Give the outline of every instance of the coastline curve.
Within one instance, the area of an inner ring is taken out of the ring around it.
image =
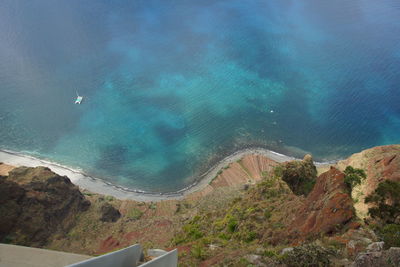
[[[248,148],[237,151],[221,160],[201,175],[195,179],[195,182],[188,186],[175,192],[157,193],[127,188],[86,174],[82,171],[78,170],[53,162],[41,159],[28,155],[22,153],[9,150],[0,150],[0,162],[18,167],[23,166],[31,167],[44,166],[49,168],[56,173],[60,175],[66,176],[76,185],[91,192],[105,195],[109,195],[119,199],[124,199],[147,202],[155,202],[165,200],[179,200],[190,194],[201,190],[208,185],[222,168],[238,160],[247,155],[252,154],[261,155],[280,163],[287,161],[296,160],[297,158],[285,155],[263,148]],[[316,165],[329,164],[335,162],[315,162]]]

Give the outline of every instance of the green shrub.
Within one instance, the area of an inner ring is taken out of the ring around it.
[[[257,237],[257,233],[252,231],[250,232],[248,232],[244,240],[245,242],[249,243],[256,239]]]
[[[276,222],[271,226],[275,229],[279,228],[283,228],[284,226],[284,224],[280,222]]]
[[[116,199],[112,196],[107,195],[106,197],[105,195],[105,200],[108,201],[112,201]]]
[[[131,219],[136,220],[140,219],[142,217],[143,213],[142,211],[136,208],[133,208],[131,209],[127,212],[126,216]]]
[[[207,256],[206,252],[202,246],[198,244],[196,244],[191,248],[190,252],[193,257],[202,260],[204,260]]]
[[[375,207],[369,208],[369,213],[371,217],[380,219],[383,223],[387,223],[391,224],[396,222],[396,218],[400,216],[400,182],[386,180],[380,183],[374,192],[365,198],[365,203],[369,203],[374,204]]]
[[[200,226],[197,224],[188,224],[184,226],[183,229],[186,234],[188,239],[191,240],[195,240],[200,238],[204,236],[204,235],[200,229]]]
[[[217,236],[221,239],[226,240],[230,240],[231,236],[225,233],[221,233]]]
[[[285,254],[281,259],[281,261],[290,267],[315,267],[330,266],[330,261],[329,257],[335,254],[333,250],[324,248],[323,247],[311,244],[301,246],[297,247],[294,247],[293,250]]]
[[[271,250],[267,250],[262,254],[266,257],[271,258],[276,258],[280,255],[275,252],[276,251]]]
[[[238,224],[237,220],[233,218],[230,218],[230,219],[227,226],[228,227],[228,231],[231,233],[235,232],[237,228]]]
[[[285,181],[295,195],[308,195],[312,190],[316,180],[317,175],[317,171],[311,157],[308,158],[302,161],[293,161],[285,163],[274,168],[274,173],[276,177],[281,177],[283,181]]]
[[[264,212],[264,217],[267,219],[271,218],[272,214],[270,210],[268,209],[267,208]]]
[[[0,241],[3,243],[8,244],[12,244],[12,243],[14,239],[12,236],[13,235],[8,235],[6,236],[5,236],[3,240]]]
[[[361,183],[364,179],[365,181],[366,175],[363,169],[354,168],[351,166],[347,166],[344,172],[345,174],[344,183],[347,185],[351,192],[352,189],[357,185],[361,184]]]
[[[274,198],[280,195],[280,194],[277,190],[271,189],[267,191],[265,195],[266,198]]]
[[[384,226],[380,232],[380,236],[385,243],[385,245],[387,248],[394,247],[400,247],[400,225],[396,224],[388,224]]]

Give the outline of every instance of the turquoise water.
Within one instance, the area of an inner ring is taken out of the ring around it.
[[[161,192],[180,189],[192,183],[194,178],[219,159],[236,150],[248,147],[263,147],[294,156],[312,153],[317,160],[337,159],[369,147],[400,142],[400,2],[396,0],[274,1],[212,0],[105,1],[3,0],[0,4],[0,148],[20,151],[83,170],[87,173],[128,187]],[[73,105],[77,90],[85,97],[82,105]]]

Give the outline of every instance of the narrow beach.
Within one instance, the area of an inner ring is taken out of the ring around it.
[[[286,161],[295,160],[296,158],[288,156],[269,150],[261,148],[255,148],[240,150],[224,158],[202,175],[197,178],[195,183],[176,192],[164,193],[158,193],[146,192],[122,187],[107,181],[87,175],[80,171],[55,163],[12,151],[4,150],[0,150],[0,162],[17,167],[22,166],[32,167],[43,166],[50,168],[51,170],[60,175],[69,177],[72,182],[80,187],[94,193],[113,196],[118,199],[128,199],[138,201],[152,202],[171,199],[183,199],[185,196],[203,189],[211,182],[222,168],[232,163],[237,161],[246,155],[252,154],[261,155],[280,163]],[[318,164],[325,164],[323,163],[315,163]]]

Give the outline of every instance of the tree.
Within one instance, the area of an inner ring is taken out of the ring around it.
[[[381,219],[385,223],[396,223],[396,218],[400,218],[400,182],[393,181],[389,180],[384,180],[386,181],[380,183],[374,192],[365,198],[365,203],[370,203],[374,205],[374,207],[369,208],[369,213],[372,218],[377,218]]]
[[[351,166],[347,166],[344,172],[345,174],[344,182],[348,187],[350,190],[350,191],[357,185],[361,184],[362,181],[366,179],[366,175],[363,169],[354,168]]]

